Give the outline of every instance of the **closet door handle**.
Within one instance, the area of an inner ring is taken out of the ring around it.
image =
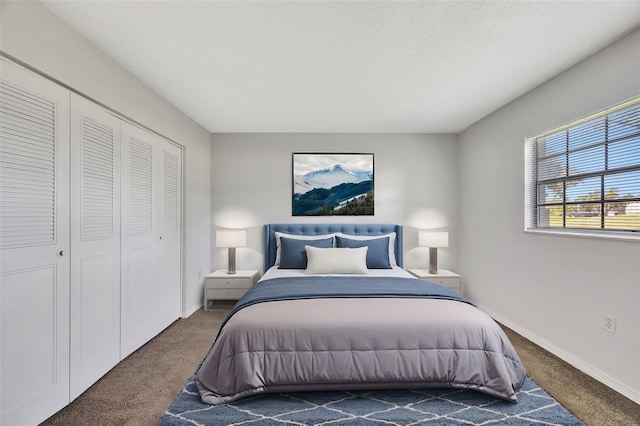
[[[60,257],[64,257],[64,250],[60,250],[57,252],[57,256]]]

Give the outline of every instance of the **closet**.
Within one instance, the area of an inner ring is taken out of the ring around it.
[[[156,335],[179,317],[181,304],[182,150],[176,145],[128,122],[109,111],[33,72],[0,58],[0,398],[0,424],[23,425],[38,424],[71,402],[120,361]]]
[[[180,262],[181,184],[181,152],[177,147],[137,127],[126,125],[123,129],[123,192],[122,196],[123,212],[122,241],[121,284],[122,298],[121,353],[124,358],[173,322],[180,315],[180,288],[173,284],[179,282],[181,274]]]

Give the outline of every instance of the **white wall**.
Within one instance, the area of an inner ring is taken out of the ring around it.
[[[524,138],[582,117],[640,94],[640,30],[628,36],[473,125],[460,136],[460,271],[464,276],[466,294],[497,319],[579,368],[634,400],[640,403],[640,242],[631,242],[523,233],[524,201]],[[616,335],[603,330],[604,314],[614,314],[618,319]]]
[[[457,206],[458,200],[457,137],[452,135],[388,134],[213,134],[212,139],[211,162],[211,208],[213,233],[219,227],[237,227],[248,228],[248,247],[237,249],[238,269],[263,269],[263,224],[268,223],[395,223],[404,225],[405,255],[405,267],[428,267],[428,248],[417,248],[417,228],[436,228],[450,231],[450,247],[439,251],[439,264],[441,268],[457,269]],[[292,182],[292,152],[338,152],[374,154],[375,216],[308,217],[292,217],[291,210]],[[212,238],[212,267],[226,268],[227,256],[226,249],[215,248],[215,238]]]
[[[199,276],[201,270],[205,273],[209,270],[210,252],[210,190],[209,181],[210,133],[174,107],[60,19],[41,3],[33,1],[15,2],[1,1],[0,8],[2,51],[161,134],[185,146],[186,210],[186,237],[184,270],[185,286],[183,312],[188,314],[202,305],[203,279]]]

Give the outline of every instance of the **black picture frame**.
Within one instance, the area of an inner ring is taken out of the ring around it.
[[[374,153],[338,153],[294,152],[292,156],[292,216],[373,216],[375,211],[374,160]]]

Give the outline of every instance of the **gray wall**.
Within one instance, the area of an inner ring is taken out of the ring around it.
[[[209,181],[210,135],[207,131],[166,101],[60,19],[41,3],[33,1],[17,2],[1,1],[0,8],[2,51],[165,136],[184,146],[186,155],[186,195],[186,236],[184,272],[185,271],[183,313],[188,314],[202,305],[203,279],[199,277],[201,271],[206,274],[209,270],[210,252],[210,223],[209,219],[210,193]]]
[[[575,237],[523,233],[524,201],[524,157],[523,142],[524,138],[585,116],[640,94],[640,30],[628,36],[473,125],[460,136],[460,272],[464,275],[467,294],[492,316],[579,368],[634,400],[640,403],[640,243]],[[614,335],[603,330],[604,314],[617,316],[617,331]]]
[[[212,139],[211,162],[211,214],[213,232],[219,227],[237,227],[248,228],[248,247],[237,250],[238,269],[262,268],[263,224],[268,223],[354,223],[398,223],[405,226],[405,267],[428,267],[428,248],[417,248],[417,229],[435,228],[450,231],[450,247],[439,251],[439,267],[456,270],[458,247],[457,207],[458,200],[457,137],[452,135],[388,134],[213,134]],[[292,152],[325,152],[374,153],[375,197],[375,216],[337,217],[292,217],[291,210],[292,182]],[[227,251],[215,247],[215,238],[212,238],[212,267],[226,269]]]

